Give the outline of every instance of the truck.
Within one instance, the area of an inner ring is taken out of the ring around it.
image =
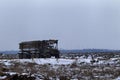
[[[19,43],[19,48],[20,50],[18,54],[19,54],[19,58],[21,59],[26,58],[28,59],[33,58],[49,58],[53,56],[53,57],[57,58],[61,57],[58,55],[60,55],[60,51],[58,49],[58,40],[55,40],[51,39],[49,40],[43,40],[39,41],[41,40],[31,41],[26,41]]]

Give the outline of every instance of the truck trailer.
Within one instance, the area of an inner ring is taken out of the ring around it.
[[[18,54],[19,54],[19,58],[21,59],[26,58],[30,59],[31,58],[49,58],[53,56],[56,58],[57,58],[61,57],[59,55],[60,53],[58,49],[58,40],[53,40],[49,39],[51,40],[45,40],[39,41],[41,40],[33,41],[27,41],[19,43],[19,48],[20,50]]]

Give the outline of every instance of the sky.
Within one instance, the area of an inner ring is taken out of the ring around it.
[[[59,49],[90,49],[94,48],[99,49],[120,49],[120,0],[0,0],[0,50],[18,50],[19,48],[19,43],[23,41],[39,40],[58,39],[59,41]]]

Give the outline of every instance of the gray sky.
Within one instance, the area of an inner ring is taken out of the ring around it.
[[[120,49],[120,0],[0,0],[0,50],[17,50],[18,48],[18,43],[22,41],[38,40],[51,39],[58,39],[59,41],[59,48],[66,49],[82,49],[86,48],[115,49]]]

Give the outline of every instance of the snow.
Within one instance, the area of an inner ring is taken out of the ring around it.
[[[5,72],[10,75],[14,75],[18,73],[15,72]]]
[[[90,63],[91,59],[92,58],[88,58],[86,59],[80,58],[79,60],[78,58],[78,63],[85,62],[86,63]]]
[[[4,60],[0,60],[0,63],[3,63],[8,66],[11,65],[13,64],[10,62],[18,62],[23,63],[27,62],[39,64],[45,64],[58,65],[66,65],[71,64],[76,61],[79,63],[83,62],[88,63],[90,63],[91,59],[92,58],[88,58],[86,59],[81,57],[81,58],[74,59],[66,58],[68,59],[62,58],[58,59],[54,58],[42,58],[28,59],[18,59]]]
[[[120,80],[120,77],[119,77],[114,80]]]
[[[9,66],[11,65],[10,61],[11,62],[10,60],[2,59],[1,61],[0,59],[0,63],[3,63],[4,61],[4,65]]]
[[[23,73],[20,75],[28,75],[28,73]]]
[[[7,76],[0,76],[0,80],[7,78]]]
[[[113,65],[119,61],[117,58],[111,58],[107,60],[105,59],[106,60],[102,59],[104,60],[100,59],[101,60],[97,59],[100,57],[96,57],[94,60],[97,61],[93,64],[91,62],[91,60],[93,60],[91,57],[92,56],[88,56],[87,58],[83,56],[79,57],[71,58],[72,57],[65,58],[61,58],[57,59],[53,57],[51,58],[42,58],[26,59],[2,59],[1,58],[0,63],[2,63],[8,67],[12,66],[10,65],[15,65],[12,63],[16,62],[25,64],[23,63],[35,63],[39,65],[37,65],[38,67],[41,63],[42,65],[45,64],[49,64],[53,66],[50,66],[50,70],[51,69],[57,70],[57,66],[58,67],[61,65],[65,65],[66,68],[67,66],[70,70],[74,69],[73,70],[77,71],[77,69],[78,69],[79,72],[79,68],[75,68],[70,68],[71,64],[75,62],[78,63],[77,65],[84,66],[86,62],[87,63],[90,64],[95,65],[101,64],[104,65],[102,64],[106,64],[110,63],[108,64],[113,64]],[[42,77],[44,77],[40,74],[36,73],[37,74],[33,74],[30,76],[35,76],[36,78],[36,80],[43,80]],[[102,72],[99,70],[102,70],[100,65],[99,66],[98,68],[93,68],[94,71],[98,71]],[[95,77],[99,77],[104,78],[106,76],[106,77],[110,77],[112,75],[98,76],[100,75],[95,75]],[[17,74],[17,72],[8,72],[6,73],[12,75]],[[114,69],[108,66],[106,67],[103,68],[107,70]],[[0,80],[3,79],[4,79],[8,76],[0,76]],[[29,75],[29,73],[23,73],[20,75]],[[76,78],[76,77],[70,80],[79,80],[77,79]],[[113,80],[120,80],[120,77],[117,78]],[[50,77],[51,79],[52,80],[55,78]],[[79,64],[80,62],[82,64]],[[116,68],[115,68],[116,70],[118,69]],[[119,70],[119,65],[118,68]],[[38,68],[37,66],[36,68]],[[86,78],[87,80],[87,77]]]
[[[12,62],[27,63],[25,62],[29,63],[30,61],[30,63],[43,64],[41,65],[45,64],[58,65],[66,65],[74,63],[75,62],[80,63],[84,62],[82,63],[91,63],[92,58],[91,57],[85,58],[82,56],[83,57],[73,58],[75,59],[67,58],[62,58],[58,59],[54,58],[41,58],[27,59],[12,59],[10,60],[2,59],[1,58],[0,63],[6,64],[4,65],[8,66],[12,65]],[[107,63],[112,64],[113,64],[116,62],[112,60],[116,60],[112,58],[113,59],[107,60],[99,60],[99,61],[94,63],[95,64],[109,64]],[[95,60],[97,61],[97,59]]]
[[[8,61],[7,61],[3,63],[7,66],[11,65],[12,64]]]
[[[68,59],[61,59],[49,58],[45,59],[41,58],[39,59],[32,59],[34,60],[30,59],[19,59],[19,62],[23,62],[21,63],[27,62],[31,62],[39,64],[49,64],[56,65],[54,64],[61,65],[63,64],[64,65],[70,64],[74,62],[74,60]]]

